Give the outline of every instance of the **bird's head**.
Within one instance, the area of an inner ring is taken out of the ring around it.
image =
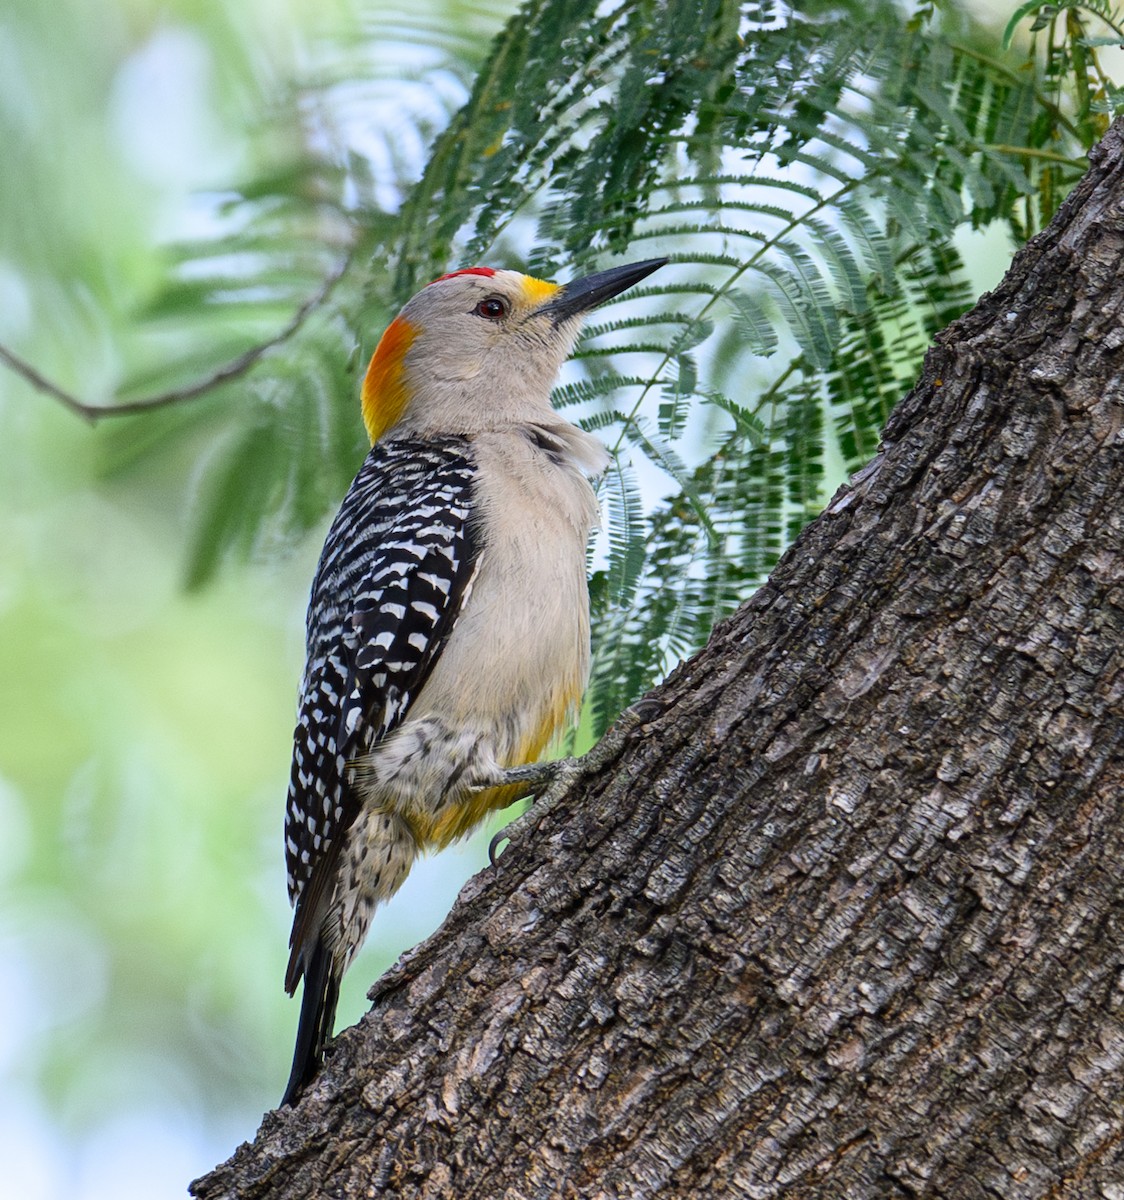
[[[610,269],[559,286],[512,270],[473,267],[440,277],[412,298],[386,330],[369,364],[362,390],[363,418],[372,443],[392,431],[421,436],[434,433],[469,433],[521,423],[550,408],[549,397],[559,369],[572,350],[587,312],[649,275],[668,260],[662,258]]]

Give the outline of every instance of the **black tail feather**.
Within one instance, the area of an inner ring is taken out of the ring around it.
[[[318,939],[304,971],[302,1002],[293,1062],[289,1079],[281,1103],[281,1107],[294,1105],[301,1093],[315,1076],[322,1060],[324,1046],[332,1034],[339,994],[339,982],[332,968],[332,958],[322,941]]]

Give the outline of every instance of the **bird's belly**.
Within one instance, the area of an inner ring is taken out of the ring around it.
[[[519,786],[480,787],[479,783],[500,769],[536,761],[579,705],[589,671],[589,616],[583,545],[571,525],[541,537],[541,529],[516,526],[508,545],[487,544],[470,595],[442,653],[400,728],[369,756],[379,793],[368,792],[368,802],[387,804],[408,823],[421,847],[440,848],[470,832],[490,812],[508,806],[527,791]],[[559,539],[567,536],[576,544],[559,547]]]

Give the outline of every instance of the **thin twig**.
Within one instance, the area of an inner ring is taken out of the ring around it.
[[[354,245],[319,289],[300,306],[286,325],[270,339],[247,350],[202,379],[188,385],[134,401],[103,405],[87,404],[42,375],[38,370],[0,343],[0,361],[37,390],[56,399],[71,412],[93,423],[104,417],[136,414],[170,406],[202,396],[220,385],[245,374],[267,353],[293,336],[305,322],[309,315],[325,301],[351,264],[355,251]]]

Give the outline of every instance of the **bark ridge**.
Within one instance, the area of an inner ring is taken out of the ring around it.
[[[444,927],[374,986],[372,1013],[340,1038],[321,1078],[296,1111],[267,1115],[256,1141],[192,1187],[197,1197],[393,1196],[524,1199],[544,1197],[1124,1197],[1124,812],[1119,799],[1124,768],[1124,135],[1116,124],[1052,226],[1020,252],[1003,284],[937,340],[917,386],[891,416],[879,455],[799,538],[766,585],[654,694],[650,719],[627,737],[621,756],[465,889]]]

